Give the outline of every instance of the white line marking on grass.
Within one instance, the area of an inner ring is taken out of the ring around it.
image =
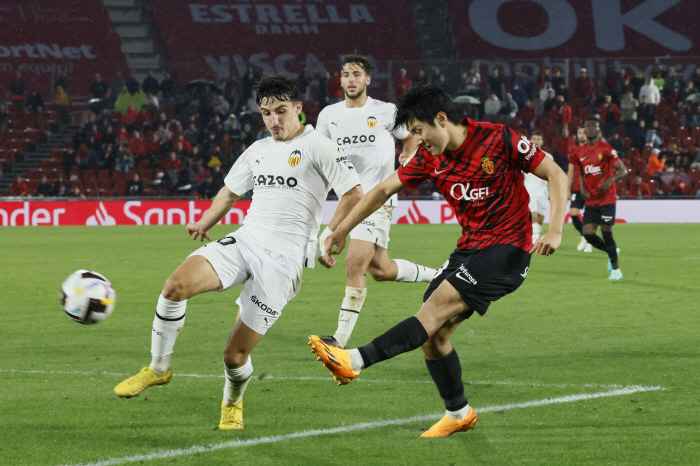
[[[545,383],[521,381],[489,381],[477,380],[475,381],[465,380],[464,383],[470,385],[501,385],[508,386],[569,388],[574,387],[603,388],[613,389],[618,388],[624,388],[626,385],[614,384],[597,384],[549,383]],[[34,370],[26,370],[0,369],[0,373],[4,372],[9,373],[38,374],[67,374],[90,375],[117,376],[127,376],[132,375],[129,373],[122,373],[91,371],[68,371],[54,370],[50,371]],[[370,383],[405,384],[432,384],[434,383],[431,379],[411,380],[367,379],[358,376],[356,382]],[[261,378],[257,376],[253,379],[262,380],[324,381],[333,380],[331,376],[325,377],[321,377],[301,376],[297,377],[271,376],[266,375]],[[195,373],[184,374],[174,373],[173,375],[179,377],[206,378],[219,378],[223,379],[225,375],[201,374],[193,374]]]
[[[401,425],[416,422],[437,420],[442,417],[443,413],[438,414],[424,415],[401,419],[371,422],[326,429],[316,429],[275,436],[260,437],[243,440],[233,440],[211,445],[195,445],[187,448],[156,451],[149,453],[108,459],[95,462],[74,464],[65,466],[111,466],[140,461],[145,461],[186,456],[231,448],[246,447],[316,436],[351,432],[382,427]],[[661,386],[632,386],[625,388],[603,392],[587,394],[581,394],[502,405],[489,406],[476,410],[480,414],[511,409],[535,407],[608,397],[627,395],[641,392],[663,390]]]

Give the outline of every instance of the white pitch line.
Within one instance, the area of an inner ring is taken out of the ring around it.
[[[605,388],[612,389],[625,387],[625,385],[615,384],[592,384],[554,383],[545,383],[521,381],[491,381],[475,380],[477,381],[464,380],[464,383],[470,385],[494,385],[555,388],[586,387],[591,388]],[[53,371],[31,370],[0,369],[0,373],[47,374],[67,374],[90,375],[117,376],[121,377],[131,375],[130,373],[122,373],[91,371]],[[367,379],[358,376],[355,382],[374,383],[417,384],[433,384],[434,382],[428,379],[414,380]],[[334,380],[330,377],[321,377],[301,376],[297,377],[275,376],[270,376],[266,375],[262,377],[254,377],[253,380],[279,380],[312,381],[316,380],[323,381]],[[179,377],[206,378],[224,378],[224,375],[202,374],[186,374],[174,373],[173,375]]]
[[[363,423],[327,429],[316,429],[275,436],[268,436],[242,440],[233,440],[211,445],[195,445],[187,448],[157,451],[145,454],[112,458],[95,462],[74,464],[65,466],[111,466],[140,461],[142,462],[159,459],[179,457],[231,448],[246,447],[331,434],[344,433],[382,427],[401,425],[416,422],[437,420],[442,417],[442,413],[438,414],[414,416],[409,418]],[[663,390],[661,386],[634,386],[605,392],[574,395],[502,405],[488,406],[477,410],[480,414],[511,409],[534,407],[608,397],[627,395],[641,392]]]

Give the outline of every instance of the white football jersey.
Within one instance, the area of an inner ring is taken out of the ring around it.
[[[548,187],[548,182],[538,177],[532,173],[524,173],[524,183],[530,197],[531,198],[546,195]],[[552,155],[546,151],[542,151],[551,159],[554,160]]]
[[[395,171],[395,145],[394,138],[405,139],[410,133],[402,126],[394,130],[394,121],[396,106],[392,103],[383,102],[369,97],[362,108],[347,108],[345,101],[327,106],[320,112],[317,123],[317,130],[337,144],[348,156],[357,170],[364,193],[368,192],[378,184],[383,181]],[[393,195],[387,202],[388,205],[396,205],[397,196]]]
[[[277,142],[271,137],[256,141],[237,160],[225,178],[225,184],[234,194],[241,195],[253,189],[252,202],[242,226],[257,239],[260,245],[266,249],[298,259],[303,259],[310,240],[316,240],[322,219],[322,210],[328,192],[332,187],[339,197],[361,183],[349,158],[340,152],[337,146],[310,125],[306,125],[304,133],[290,141]]]

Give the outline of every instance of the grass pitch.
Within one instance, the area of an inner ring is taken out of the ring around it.
[[[577,235],[569,225],[561,249],[552,257],[535,256],[523,287],[493,305],[485,316],[466,320],[452,338],[463,365],[468,399],[480,415],[476,430],[443,439],[421,439],[417,436],[435,421],[417,416],[439,415],[444,409],[418,350],[370,368],[349,386],[337,387],[306,346],[309,333],[333,333],[344,290],[344,261],[332,270],[306,270],[302,290],[253,353],[254,377],[245,395],[245,431],[217,431],[223,385],[221,353],[236,315],[237,290],[203,295],[188,302],[187,321],[175,348],[171,385],[150,388],[134,399],[120,399],[113,394],[114,385],[149,363],[150,335],[156,300],[166,278],[197,245],[190,240],[182,227],[81,227],[3,228],[0,237],[0,465],[146,464],[150,465],[449,464],[587,464],[697,464],[700,453],[699,387],[700,353],[700,225],[616,225],[623,281],[609,284],[604,253],[576,253]],[[116,311],[106,322],[92,326],[79,326],[64,315],[58,300],[59,285],[71,272],[82,268],[100,271],[112,281],[117,293]],[[350,346],[362,345],[419,309],[425,284],[370,283],[368,294]],[[393,225],[390,255],[438,268],[453,249],[460,231],[456,225]],[[568,398],[554,405],[544,399],[610,392],[626,386],[662,387],[654,390],[592,399]],[[218,238],[230,231],[221,225],[211,232]],[[541,401],[540,406],[513,407],[526,401]],[[361,424],[396,420],[396,424]]]

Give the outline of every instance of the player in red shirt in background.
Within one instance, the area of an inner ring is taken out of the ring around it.
[[[592,116],[585,119],[584,126],[587,143],[577,151],[574,161],[583,174],[582,195],[586,199],[583,223],[583,233],[587,242],[596,248],[607,252],[609,257],[608,268],[610,272],[609,280],[618,280],[622,278],[622,274],[619,268],[618,257],[619,250],[613,238],[612,229],[615,222],[616,203],[617,197],[615,181],[624,178],[628,171],[618,156],[616,151],[608,144],[600,140],[600,125],[597,117]],[[596,235],[598,226],[600,226],[603,238]]]
[[[570,215],[572,223],[581,236],[581,239],[577,247],[578,251],[584,250],[584,252],[592,252],[592,246],[588,243],[583,235],[583,224],[579,215],[581,209],[583,209],[585,200],[581,192],[581,173],[575,161],[578,150],[586,144],[586,137],[584,127],[578,127],[577,132],[578,146],[572,149],[569,155],[568,173],[570,198],[571,202],[570,207]]]
[[[560,246],[566,207],[567,178],[561,169],[538,148],[521,135],[506,126],[463,119],[446,93],[433,85],[410,88],[399,103],[394,125],[404,124],[419,141],[420,147],[414,156],[384,181],[372,189],[325,241],[326,253],[338,254],[344,249],[347,233],[397,192],[420,185],[425,179],[430,179],[454,209],[462,229],[457,248],[439,270],[426,291],[420,311],[362,347],[348,350],[327,346],[316,334],[309,337],[312,349],[341,384],[349,383],[362,369],[398,355],[422,347],[430,373],[446,406],[446,415],[421,437],[441,437],[475,428],[477,418],[464,393],[459,359],[449,339],[459,324],[474,314],[484,315],[491,303],[516,290],[528,274],[532,252],[548,256]],[[549,232],[532,245],[528,194],[524,185],[522,172],[531,172],[549,182],[551,213]]]
[[[634,183],[630,186],[629,193],[630,196],[634,196],[640,199],[644,197],[648,197],[651,196],[651,192],[650,188],[648,184],[642,181],[642,178],[638,173],[635,177]]]

